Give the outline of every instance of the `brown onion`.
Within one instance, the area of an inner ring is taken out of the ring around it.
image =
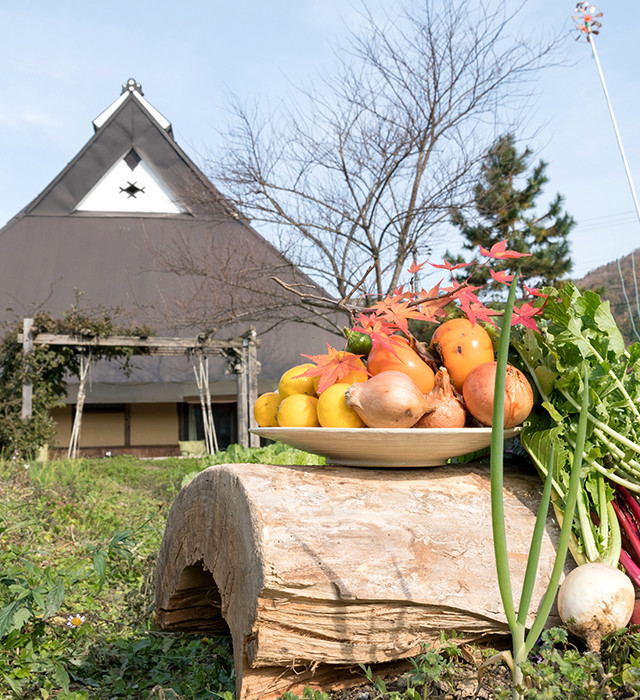
[[[413,426],[425,412],[427,404],[423,394],[412,379],[402,372],[391,370],[381,372],[364,382],[352,384],[345,393],[347,405],[356,411],[366,425],[372,428],[407,428]]]
[[[485,363],[474,368],[467,376],[463,385],[463,396],[468,411],[483,425],[492,426],[496,365],[496,361]],[[504,417],[504,427],[507,428],[519,425],[527,418],[533,407],[533,390],[525,375],[519,370],[511,365],[507,365],[506,370]]]
[[[428,407],[427,411],[415,425],[416,428],[463,428],[466,421],[466,411],[463,403],[454,393],[449,374],[445,367],[440,367],[435,375],[435,385],[431,392],[425,395]]]

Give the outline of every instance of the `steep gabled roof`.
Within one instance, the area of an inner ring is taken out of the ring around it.
[[[173,301],[194,299],[219,311],[218,317],[237,318],[237,327],[220,331],[216,337],[225,338],[256,324],[259,336],[277,311],[290,311],[290,328],[262,336],[262,377],[273,379],[288,367],[301,362],[300,353],[320,353],[335,335],[298,322],[301,314],[271,279],[274,274],[285,280],[318,287],[250,226],[249,222],[223,196],[175,142],[170,123],[142,97],[141,87],[134,81],[127,82],[120,97],[94,121],[94,135],[56,178],[0,231],[0,322],[45,310],[57,316],[69,309],[80,291],[87,307],[125,308],[133,321],[153,327],[159,334],[178,333],[189,335],[210,329],[194,327],[178,329],[174,319],[163,318]],[[205,288],[202,279],[188,271],[166,269],[160,261],[180,244],[213,267],[226,265],[226,277]],[[229,292],[230,283],[254,275],[260,289],[264,312],[261,318],[242,318],[243,303],[252,292],[238,283],[234,295]],[[157,381],[161,372],[147,380]]]
[[[142,97],[140,85],[131,80],[124,85],[121,96],[94,121],[95,133],[80,151],[49,185],[16,216],[68,216],[83,212],[130,215],[151,213],[172,215],[192,213],[199,199],[194,193],[206,190],[208,206],[215,200],[219,203],[222,212],[234,218],[241,218],[239,214],[203,174],[173,139],[170,123]]]

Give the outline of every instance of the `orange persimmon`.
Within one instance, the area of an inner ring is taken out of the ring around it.
[[[478,323],[473,324],[465,317],[451,319],[441,324],[435,331],[432,337],[431,344],[432,348],[436,350],[448,372],[455,388],[460,391],[468,373],[477,366],[494,360],[494,351],[491,338],[485,329]]]
[[[374,376],[386,370],[394,370],[402,372],[411,377],[422,393],[426,394],[434,388],[434,372],[410,345],[406,339],[400,336],[393,336],[393,350],[381,344],[375,344],[367,357],[367,368],[370,374]]]

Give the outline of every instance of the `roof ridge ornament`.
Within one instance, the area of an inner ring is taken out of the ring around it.
[[[121,95],[127,92],[132,92],[137,91],[140,95],[144,95],[143,90],[142,92],[141,84],[137,82],[134,78],[129,78],[126,83],[122,85]]]
[[[122,86],[121,93],[119,97],[97,117],[93,121],[94,130],[101,128],[116,111],[125,103],[132,98],[136,100],[160,127],[173,139],[171,123],[143,97],[142,85],[133,78],[129,78]]]

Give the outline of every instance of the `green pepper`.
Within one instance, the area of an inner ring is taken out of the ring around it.
[[[364,356],[366,358],[371,350],[372,346],[371,337],[367,334],[355,331],[352,331],[345,327],[344,332],[347,342],[346,350],[351,353]]]

